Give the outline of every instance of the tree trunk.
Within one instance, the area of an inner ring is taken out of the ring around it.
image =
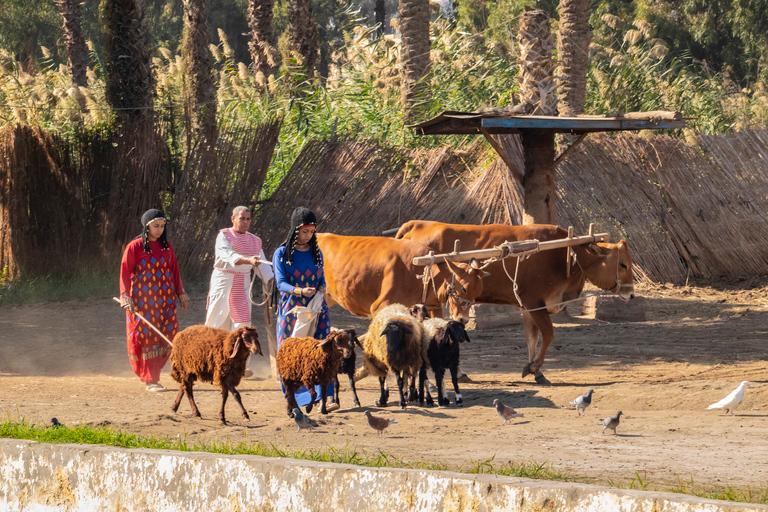
[[[273,4],[272,0],[248,0],[248,23],[251,34],[251,40],[248,45],[252,59],[256,86],[265,91],[268,79],[275,65],[275,51],[271,44],[271,25]]]
[[[560,20],[558,31],[557,53],[559,64],[558,75],[559,79],[558,88],[559,106],[560,115],[571,116],[584,113],[586,90],[586,77],[591,37],[589,22],[591,0],[560,0],[559,6]]]
[[[553,132],[547,130],[526,130],[522,136],[522,141],[525,163],[523,224],[556,224],[556,196],[554,168],[555,148]]]
[[[106,97],[108,102],[121,116],[126,115],[133,119],[149,116],[153,105],[153,94],[154,82],[151,71],[151,57],[150,34],[145,22],[145,0],[102,0],[101,13],[104,30],[107,78],[106,83]]]
[[[209,41],[206,0],[184,0],[184,27],[182,47],[184,74],[184,97],[193,130],[210,142],[214,141],[216,136],[216,95],[212,72],[212,58],[209,47]]]
[[[79,87],[87,87],[87,77],[86,73],[87,65],[87,56],[85,40],[82,33],[81,26],[81,0],[58,0],[58,7],[63,19],[64,40],[66,49],[67,61],[73,84]]]
[[[532,105],[534,115],[557,116],[557,99],[555,95],[554,63],[551,58],[552,50],[552,37],[549,19],[544,11],[526,9],[520,21],[518,40],[520,45],[518,61],[520,72],[518,77],[521,103]],[[524,178],[524,204],[523,223],[556,224],[556,195],[554,175],[554,132],[547,130],[525,130],[522,136],[525,163]]]
[[[430,66],[430,11],[429,0],[399,0],[399,20],[401,35],[401,45],[399,58],[401,70],[401,99],[406,120],[416,120],[425,109],[424,104],[428,100],[429,88],[427,77]]]
[[[385,33],[386,12],[385,9],[385,0],[376,0],[374,10],[375,22],[377,25],[377,37],[382,37]]]
[[[551,57],[553,46],[553,41],[549,19],[544,11],[536,9],[530,9],[526,7],[521,19],[518,32],[518,40],[520,48],[517,62],[519,70],[518,80],[521,103],[533,106],[532,114],[550,116],[557,115],[557,99],[554,94],[556,87],[554,76],[554,70],[555,64]]]
[[[300,65],[306,73],[306,78],[311,80],[314,76],[314,72],[318,54],[317,29],[315,22],[310,0],[290,0],[289,5],[290,9],[289,18],[289,45],[290,57],[301,61]]]

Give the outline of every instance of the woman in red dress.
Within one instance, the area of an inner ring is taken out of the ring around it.
[[[126,310],[127,347],[130,362],[134,371],[147,386],[147,391],[162,391],[166,389],[159,383],[160,372],[170,356],[171,348],[167,342],[133,312],[139,312],[168,338],[172,340],[177,333],[176,300],[180,302],[182,309],[186,311],[189,299],[184,291],[175,254],[167,240],[165,230],[166,220],[161,210],[151,209],[144,213],[141,219],[142,233],[128,244],[122,257],[120,277],[121,304]]]

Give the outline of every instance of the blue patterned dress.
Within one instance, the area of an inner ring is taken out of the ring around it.
[[[294,288],[313,287],[317,288],[326,286],[322,267],[315,266],[311,251],[304,251],[294,250],[292,264],[290,265],[283,261],[285,246],[281,246],[275,252],[272,259],[276,285],[280,292],[280,300],[277,313],[277,339],[278,349],[284,340],[291,336],[296,320],[295,315],[287,313],[297,305],[306,306],[311,301],[312,297],[304,297],[291,294]],[[323,306],[317,322],[314,338],[321,340],[326,338],[330,332],[330,320],[327,303],[323,299]],[[311,394],[305,387],[301,387],[295,394],[298,405],[303,407],[311,403]],[[317,401],[321,399],[321,387],[316,385]],[[328,385],[327,396],[331,396],[333,392],[333,383]]]

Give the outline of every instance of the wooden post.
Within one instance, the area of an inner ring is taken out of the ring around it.
[[[270,360],[271,375],[273,379],[277,380],[278,376],[276,364],[277,345],[276,332],[276,327],[269,303],[268,301],[263,305],[264,323],[267,332],[269,356]]]
[[[569,246],[567,250],[567,277],[570,277],[571,266],[572,256],[572,251]],[[569,226],[568,231],[568,238],[573,238],[574,234],[574,230],[573,226]]]

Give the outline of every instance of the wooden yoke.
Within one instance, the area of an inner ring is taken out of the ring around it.
[[[462,252],[456,249],[453,253],[435,254],[431,252],[427,255],[413,258],[413,264],[419,266],[429,265],[443,261],[468,261],[473,258],[482,259],[492,258],[501,259],[520,256],[541,251],[600,242],[606,242],[610,240],[610,233],[594,233],[594,226],[590,225],[591,235],[572,237],[542,242],[535,240],[505,242],[497,247]],[[455,249],[460,246],[455,245]]]

